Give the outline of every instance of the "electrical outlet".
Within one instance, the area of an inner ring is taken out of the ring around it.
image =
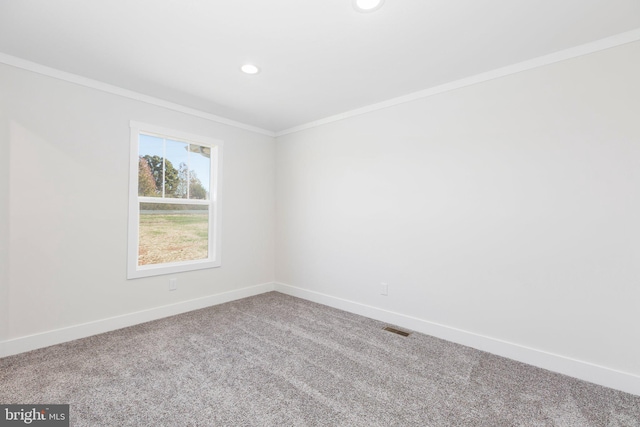
[[[177,278],[170,278],[169,281],[169,291],[173,291],[177,290]]]
[[[387,283],[381,283],[380,286],[380,294],[386,296],[388,295],[388,287]]]

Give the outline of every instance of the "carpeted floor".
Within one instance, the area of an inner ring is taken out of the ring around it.
[[[0,403],[70,403],[72,426],[446,426],[640,426],[640,398],[417,333],[405,338],[383,330],[380,322],[274,292],[261,295],[19,355],[0,359]]]

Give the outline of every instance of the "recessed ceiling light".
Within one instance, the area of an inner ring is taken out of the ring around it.
[[[255,74],[259,73],[260,69],[256,66],[252,64],[246,64],[241,67],[241,69],[242,71],[247,74]]]
[[[360,12],[371,12],[376,10],[380,8],[383,4],[385,0],[353,0],[353,5],[356,10]]]

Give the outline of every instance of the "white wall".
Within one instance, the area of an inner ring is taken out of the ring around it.
[[[10,156],[8,140],[9,140],[9,133],[8,122],[4,110],[0,106],[0,342],[4,341],[7,337],[9,320],[8,316],[9,270],[9,248],[8,244],[9,236],[9,161]]]
[[[0,153],[0,272],[4,339],[17,339],[62,328],[70,327],[271,282],[274,277],[274,139],[269,137],[4,65],[0,65],[0,133],[2,145]],[[222,236],[222,267],[177,274],[179,290],[169,293],[167,275],[126,281],[129,145],[129,120],[145,122],[224,140]]]
[[[280,137],[277,142],[276,195],[276,280],[284,284],[416,318],[639,376],[640,372],[640,116],[640,42],[636,42]],[[379,282],[388,282],[389,296],[379,296]]]

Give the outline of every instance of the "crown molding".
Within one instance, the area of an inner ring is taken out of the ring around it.
[[[525,61],[503,67],[479,74],[454,81],[416,92],[338,114],[280,131],[276,132],[274,136],[278,137],[327,124],[360,115],[425,98],[439,94],[510,75],[574,58],[640,40],[640,27],[633,30],[595,41]]]
[[[640,40],[640,27],[633,30],[553,53],[440,85],[413,93],[345,112],[276,132],[249,125],[189,107],[81,76],[49,67],[6,54],[0,52],[0,62],[8,65],[116,95],[187,114],[222,124],[272,137],[278,137],[394,106],[406,103],[491,80],[559,62]]]
[[[142,102],[156,106],[183,113],[218,123],[264,135],[274,137],[275,133],[271,131],[229,119],[179,104],[161,99],[85,77],[46,66],[20,58],[5,54],[0,52],[0,63],[72,83]]]

